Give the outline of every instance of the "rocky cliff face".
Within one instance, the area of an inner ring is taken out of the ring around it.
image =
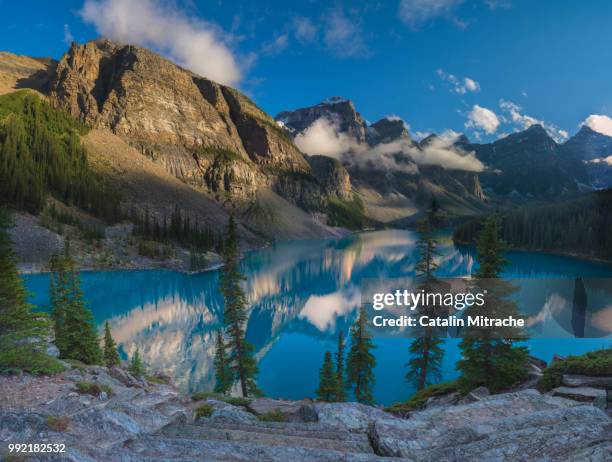
[[[273,185],[285,174],[310,174],[310,167],[296,147],[272,119],[247,98],[235,90],[189,72],[148,50],[135,46],[118,44],[107,40],[99,40],[82,45],[74,44],[58,64],[50,85],[50,96],[54,102],[91,126],[111,130],[174,175],[192,186],[248,202],[259,188]]]

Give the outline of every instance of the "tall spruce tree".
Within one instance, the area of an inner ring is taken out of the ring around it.
[[[56,359],[46,354],[44,339],[50,335],[51,327],[48,317],[41,313],[35,313],[27,302],[27,293],[22,280],[18,273],[7,229],[9,225],[8,214],[0,209],[0,372],[15,370],[20,370],[35,373],[52,373],[61,371],[63,367]]]
[[[339,332],[338,336],[337,351],[335,356],[336,358],[336,384],[335,401],[340,402],[346,401],[346,389],[344,357],[346,347],[343,333]]]
[[[242,395],[246,397],[260,393],[255,382],[258,373],[258,369],[254,356],[254,347],[245,339],[246,323],[248,318],[246,297],[241,284],[245,278],[239,270],[239,241],[236,223],[232,215],[229,222],[222,250],[224,265],[221,272],[220,283],[220,290],[224,298],[224,321],[231,351],[229,358],[236,378],[240,384]]]
[[[134,376],[138,378],[142,377],[145,373],[145,368],[140,357],[139,349],[137,348],[133,356],[132,356],[128,370]]]
[[[67,245],[63,255],[57,255],[52,258],[50,264],[51,273],[50,280],[50,298],[52,305],[52,316],[54,321],[56,342],[62,358],[79,360],[87,364],[100,364],[103,358],[94,324],[94,319],[91,311],[85,304],[80,286],[80,282],[74,262],[69,252],[69,245]]]
[[[416,385],[417,390],[421,390],[431,383],[441,380],[441,370],[444,351],[443,347],[444,341],[440,336],[440,332],[433,327],[426,326],[416,331],[417,336],[411,343],[409,349],[411,358],[406,365],[409,369],[405,377]],[[428,293],[441,290],[441,285],[434,275],[434,271],[438,268],[435,260],[437,244],[433,235],[431,221],[435,212],[430,212],[430,216],[422,221],[419,225],[419,239],[416,244],[420,255],[416,267],[416,275],[419,280],[419,288]],[[441,308],[434,305],[421,305],[416,308],[419,315],[433,318],[441,314]]]
[[[515,345],[517,340],[526,340],[524,331],[514,328],[497,329],[491,328],[473,328],[465,330],[460,346],[462,358],[457,365],[460,374],[460,382],[463,389],[471,389],[481,385],[488,387],[491,392],[499,391],[527,377],[528,350],[524,347]],[[477,257],[479,268],[475,275],[475,289],[482,292],[486,291],[485,303],[481,308],[474,304],[466,310],[466,315],[476,316],[481,315],[493,318],[520,317],[516,303],[509,298],[517,289],[509,283],[501,278],[501,274],[507,262],[503,255],[504,244],[499,237],[498,216],[491,216],[486,221],[477,243]]]
[[[120,364],[120,358],[117,349],[116,344],[111,334],[110,326],[108,321],[106,321],[105,326],[104,343],[103,350],[104,362],[107,367],[111,367],[116,366]]]
[[[334,369],[331,353],[329,351],[325,353],[323,365],[320,370],[320,376],[319,387],[316,392],[317,396],[319,400],[328,402],[335,401],[337,392],[337,378]]]
[[[375,380],[373,371],[376,361],[371,351],[375,347],[367,330],[367,322],[366,318],[365,307],[360,308],[359,316],[355,323],[351,328],[350,334],[351,346],[347,358],[347,382],[349,387],[353,392],[356,400],[362,403],[370,404],[373,403],[373,388]]]
[[[216,393],[227,394],[232,388],[234,381],[234,374],[229,362],[229,359],[227,353],[227,349],[222,330],[220,328],[216,334],[216,349],[214,361],[215,375],[215,385],[214,390]]]

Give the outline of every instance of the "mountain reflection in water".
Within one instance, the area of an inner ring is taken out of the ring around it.
[[[241,264],[247,279],[245,287],[251,311],[246,336],[255,346],[260,369],[259,384],[267,395],[295,399],[314,395],[324,352],[334,350],[338,331],[347,334],[361,300],[360,284],[363,279],[380,279],[413,276],[418,255],[415,246],[417,236],[415,232],[390,230],[357,234],[338,240],[285,242],[270,248],[248,253]],[[169,271],[144,271],[83,272],[82,277],[83,290],[99,326],[107,319],[124,358],[138,348],[144,360],[155,368],[168,371],[184,391],[212,390],[213,380],[214,332],[221,327],[222,299],[217,289],[218,271],[187,275]],[[530,319],[536,323],[559,312],[558,304],[568,302],[567,328],[571,330],[571,313],[575,278],[612,277],[611,266],[554,255],[525,252],[508,252],[510,262],[504,275],[511,278],[568,278],[568,294],[562,288],[554,313],[549,306],[554,300],[534,300]],[[402,338],[375,339],[377,360],[375,397],[379,402],[388,403],[407,398],[413,390],[404,378],[410,340]],[[440,239],[437,275],[441,277],[461,277],[469,275],[476,267],[473,248],[454,245],[448,234],[442,233]],[[553,354],[579,353],[612,344],[608,336],[599,339],[546,340],[536,339],[529,342],[533,353],[549,361]],[[25,276],[32,303],[44,309],[48,306],[48,275]],[[445,378],[453,378],[456,373],[454,363],[459,357],[456,339],[448,339],[444,364]],[[611,324],[612,306],[598,311],[591,317],[605,327]]]

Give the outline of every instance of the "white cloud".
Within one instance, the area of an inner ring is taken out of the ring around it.
[[[316,37],[317,32],[317,28],[309,18],[305,17],[295,17],[292,21],[292,28],[295,36],[298,41],[303,44],[309,43],[314,41]]]
[[[371,146],[360,142],[339,130],[339,124],[326,118],[320,118],[295,137],[295,144],[301,151],[311,155],[324,155],[342,160],[346,162],[366,166],[373,164],[379,169],[393,171],[401,171],[414,174],[418,172],[417,165],[438,165],[448,169],[471,171],[482,171],[485,167],[476,157],[473,152],[468,153],[460,150],[453,145],[458,135],[454,132],[448,131],[433,139],[428,145],[421,149],[409,140],[403,139]],[[397,158],[396,154],[404,154],[405,160]]]
[[[484,3],[492,10],[494,10],[500,8],[506,9],[511,7],[513,5],[512,4],[511,0],[484,0]]]
[[[472,79],[465,76],[464,81],[464,87],[467,91],[476,92],[480,90],[480,87],[479,83]]]
[[[68,24],[64,24],[63,33],[63,42],[69,45],[74,41],[74,38],[71,32],[70,28]]]
[[[79,13],[85,22],[93,24],[101,35],[122,42],[155,48],[179,64],[195,72],[224,84],[235,84],[239,82],[242,72],[232,52],[224,41],[218,28],[207,22],[190,18],[181,12],[166,5],[159,0],[87,0]]]
[[[495,133],[500,124],[499,117],[491,110],[475,104],[468,115],[468,120],[465,124],[465,128],[470,128],[483,130],[487,134],[491,134]]]
[[[326,118],[319,118],[305,130],[296,136],[294,141],[296,145],[302,152],[312,155],[323,155],[340,159],[341,155],[354,149],[358,146],[358,143],[346,134],[339,131],[337,124]]]
[[[325,45],[341,57],[353,57],[362,56],[368,54],[368,50],[363,41],[361,28],[358,22],[353,18],[347,17],[342,9],[338,8],[331,11],[325,18],[325,26],[324,39]]]
[[[438,17],[448,17],[456,7],[458,7],[464,0],[401,0],[398,13],[399,18],[411,28],[416,29],[424,23]]]
[[[441,69],[437,69],[436,72],[441,79],[451,84],[451,90],[459,94],[465,94],[469,92],[476,92],[480,91],[480,84],[472,78],[466,77],[461,79],[452,74],[447,73]]]
[[[585,119],[580,125],[580,126],[584,125],[601,134],[609,136],[612,136],[612,120],[609,116],[603,115],[592,114]]]
[[[287,48],[289,43],[289,38],[287,33],[280,35],[270,42],[264,44],[262,48],[263,53],[269,55],[273,55],[277,54],[281,52]]]
[[[511,122],[515,125],[515,130],[523,130],[528,128],[533,125],[537,124],[541,125],[554,140],[559,143],[564,141],[569,137],[569,133],[565,130],[544,121],[522,113],[522,107],[512,102],[502,99],[501,99],[499,103],[500,108],[508,114]]]

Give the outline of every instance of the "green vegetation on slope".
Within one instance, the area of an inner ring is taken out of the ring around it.
[[[500,224],[501,237],[510,247],[578,254],[612,261],[612,199],[612,188],[570,200],[548,205],[524,208],[503,215]],[[461,242],[474,242],[482,227],[483,217],[465,223],[457,228],[454,234],[454,239]]]
[[[428,386],[418,391],[406,402],[395,403],[386,409],[389,412],[402,414],[423,408],[430,398],[444,395],[459,391],[459,383],[455,380]]]
[[[49,336],[52,327],[46,314],[33,312],[31,307],[27,302],[27,293],[16,267],[9,237],[6,229],[9,225],[6,213],[0,210],[0,372],[24,371],[36,374],[48,374],[62,371],[63,367],[56,359],[46,354],[46,346],[43,339]]]
[[[87,128],[64,112],[57,109],[31,91],[24,90],[0,96],[0,196],[5,205],[34,213],[41,212],[49,194],[66,203],[75,205],[111,222],[117,220],[120,214],[118,193],[105,185],[103,181],[93,173],[88,164],[86,152],[79,138],[87,132]]]
[[[592,376],[612,376],[612,349],[602,349],[597,351],[589,352],[580,356],[569,356],[563,359],[557,360],[544,370],[543,375],[538,386],[546,391],[562,385],[562,376],[565,374],[576,374]]]
[[[345,201],[335,197],[330,197],[327,210],[328,214],[328,224],[331,226],[335,226],[342,227],[353,230],[361,230],[368,226],[368,220],[365,215],[365,211],[363,203],[359,197],[355,195],[354,196],[352,201]]]

